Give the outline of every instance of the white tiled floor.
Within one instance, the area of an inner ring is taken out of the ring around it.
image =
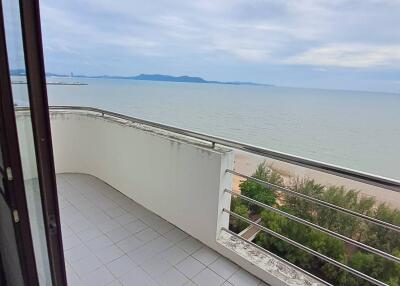
[[[98,179],[89,175],[73,174],[63,174],[57,176],[64,248],[68,281],[68,285],[91,285],[95,286],[106,285],[133,285],[137,286],[154,285],[166,286],[193,285],[200,285],[211,286],[215,285],[238,286],[265,285],[253,276],[163,219],[157,216]]]

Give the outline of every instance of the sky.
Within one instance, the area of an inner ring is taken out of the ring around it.
[[[285,86],[396,92],[400,92],[400,0],[199,0],[195,1],[159,0],[40,0],[46,71],[52,73],[98,75],[134,75],[145,73],[198,76],[209,80],[232,81],[250,81]]]

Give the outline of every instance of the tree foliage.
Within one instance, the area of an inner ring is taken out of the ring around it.
[[[241,183],[239,186],[242,194],[253,199],[265,204],[270,205],[274,205],[276,201],[277,194],[272,188],[268,188],[260,184],[253,180],[248,179]],[[275,185],[283,185],[283,179],[281,175],[267,166],[265,161],[259,165],[256,170],[252,177]],[[245,202],[249,207],[252,213],[256,213],[259,214],[262,210],[262,208],[256,205],[246,202]]]
[[[315,229],[296,222],[278,214],[236,199],[231,206],[233,211],[247,217],[254,215],[261,217],[261,224],[273,231],[283,235],[310,248],[384,282],[392,286],[400,286],[400,265],[355,247]],[[292,195],[278,192],[259,184],[253,180],[246,180],[240,184],[241,193],[246,196],[329,229],[363,243],[400,257],[400,234],[382,227],[314,203]],[[383,203],[378,204],[374,198],[362,196],[359,191],[346,189],[340,186],[325,186],[310,179],[296,179],[285,186],[295,191],[359,213],[367,215],[400,226],[400,210],[391,208]],[[256,237],[254,242],[293,263],[335,285],[363,286],[371,284],[313,256],[275,237],[264,232],[260,232]],[[283,177],[263,162],[251,177],[276,185],[284,186]],[[237,224],[237,230],[241,229]]]
[[[243,217],[248,218],[249,218],[249,210],[247,205],[243,203],[241,199],[239,198],[233,197],[231,201],[231,211]],[[248,227],[248,223],[242,220],[235,218],[231,218],[231,224],[230,226],[231,230],[235,231],[235,232],[239,233],[243,230]]]

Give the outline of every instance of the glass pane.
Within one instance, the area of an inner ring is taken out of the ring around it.
[[[0,149],[0,167],[3,171],[4,167],[3,156],[1,148]],[[0,135],[1,137],[1,133]]]
[[[3,194],[5,194],[4,184],[3,180],[4,180],[3,170],[4,169],[0,168],[0,192]]]
[[[17,129],[20,149],[27,202],[36,261],[40,285],[51,285],[51,279],[45,232],[42,209],[41,200],[33,138],[31,119],[30,115],[28,91],[26,82],[24,54],[22,40],[22,36],[19,7],[19,1],[7,0],[3,3],[7,47],[11,78],[14,103],[16,107],[16,112]],[[26,107],[26,110],[17,110],[19,107]]]
[[[5,192],[3,180],[4,178],[3,173],[4,175],[4,167],[3,156],[1,146],[0,149],[0,192],[4,194]],[[0,138],[2,136],[1,132],[0,134]]]
[[[3,194],[5,194],[4,184],[3,179],[4,181],[4,177],[2,173],[0,171],[0,192]]]
[[[2,195],[0,195],[0,249],[3,269],[8,285],[24,286],[18,253],[12,217],[11,214],[12,213],[7,203]]]

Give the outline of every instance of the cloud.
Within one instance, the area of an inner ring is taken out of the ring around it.
[[[232,80],[229,76],[234,73],[237,80],[258,80],[268,82],[272,75],[264,71],[269,67],[279,66],[288,77],[299,78],[299,69],[326,68],[323,74],[328,77],[333,67],[340,69],[356,68],[368,71],[380,69],[399,69],[400,28],[400,0],[392,0],[217,0],[186,1],[176,0],[154,0],[150,1],[130,0],[41,0],[42,26],[47,69],[51,71],[72,71],[95,74],[110,73],[131,74],[137,72],[162,72],[176,74],[191,73],[209,78]],[[88,63],[83,67],[78,63]]]
[[[304,52],[284,60],[283,62],[289,64],[298,64],[320,66],[335,66],[340,67],[363,68],[382,66],[392,66],[400,63],[400,44],[392,45],[382,45],[350,44],[344,44],[340,43],[338,44],[331,44],[320,47],[312,48]]]

